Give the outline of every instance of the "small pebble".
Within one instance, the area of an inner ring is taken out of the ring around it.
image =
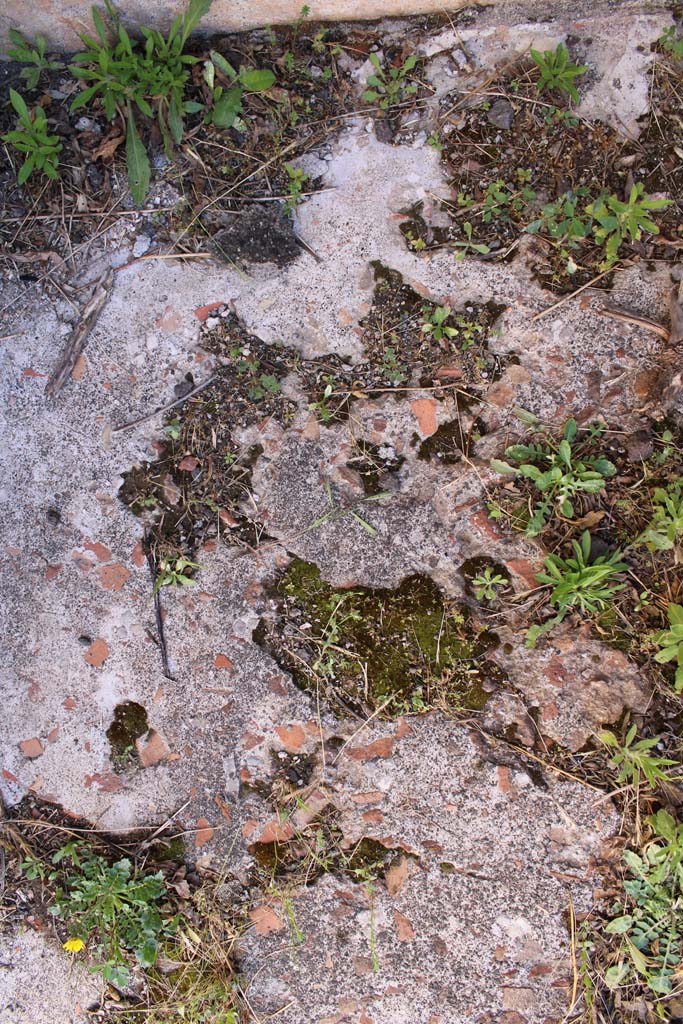
[[[151,246],[151,239],[149,235],[143,234],[137,236],[133,246],[133,256],[137,258],[145,254]]]
[[[505,98],[500,98],[493,103],[487,114],[487,121],[497,127],[503,129],[509,129],[512,125],[514,118],[514,112],[511,104]]]

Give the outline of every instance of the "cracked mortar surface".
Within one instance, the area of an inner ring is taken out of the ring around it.
[[[2,413],[7,440],[0,450],[2,527],[2,796],[12,806],[27,790],[109,830],[156,824],[177,810],[190,831],[189,854],[245,880],[253,860],[249,845],[274,832],[273,810],[253,786],[271,776],[278,751],[310,752],[317,757],[324,802],[335,807],[347,842],[371,835],[398,852],[399,880],[376,888],[372,912],[366,887],[330,875],[290,894],[302,941],[294,947],[282,902],[275,893],[252,911],[253,927],[240,943],[241,967],[253,981],[249,998],[260,1015],[278,1012],[282,1024],[557,1023],[568,1008],[571,972],[565,916],[570,892],[578,911],[590,908],[601,844],[619,824],[613,809],[582,786],[546,775],[533,781],[520,764],[500,762],[467,727],[435,714],[387,723],[338,720],[300,691],[251,637],[268,600],[267,584],[293,553],[316,563],[332,584],[394,586],[412,572],[428,573],[451,598],[463,597],[462,561],[483,553],[508,565],[515,591],[527,590],[542,557],[536,543],[500,535],[484,512],[489,458],[521,427],[513,412],[519,405],[550,421],[603,414],[627,429],[638,424],[660,339],[637,328],[596,316],[601,297],[586,292],[538,322],[529,318],[554,300],[532,280],[521,248],[512,263],[460,262],[441,252],[426,261],[409,252],[399,231],[400,210],[445,191],[438,156],[428,147],[392,147],[376,140],[371,125],[360,120],[344,131],[324,160],[308,158],[327,188],[298,209],[297,229],[321,260],[303,254],[287,268],[259,267],[244,275],[215,263],[129,262],[133,241],[123,227],[83,273],[93,277],[111,261],[117,268],[115,289],[88,341],[82,373],[52,406],[44,397],[45,382],[69,327],[64,308],[5,278],[1,305],[9,307],[2,375]],[[190,370],[199,381],[209,376],[214,359],[200,348],[198,309],[230,302],[253,334],[299,348],[305,357],[334,353],[361,359],[358,323],[368,311],[373,285],[369,263],[379,258],[426,298],[458,307],[492,300],[505,307],[489,347],[518,359],[489,390],[482,417],[488,432],[474,462],[445,465],[417,460],[416,442],[456,415],[452,402],[362,399],[348,422],[325,429],[303,405],[287,431],[272,421],[245,430],[238,440],[258,440],[264,450],[254,469],[252,501],[270,537],[255,553],[211,544],[199,552],[198,586],[163,592],[174,681],[163,678],[156,645],[150,582],[140,545],[142,527],[117,499],[122,473],[153,454],[161,418],[117,434],[114,427],[173,398],[173,386]],[[576,751],[599,726],[648,701],[647,685],[622,654],[562,630],[532,657],[514,641],[494,653],[513,685],[486,705],[481,723],[496,735],[513,729],[519,743],[530,745],[539,733]],[[645,100],[641,41],[657,37],[665,18],[628,12],[614,17],[488,28],[478,44],[481,63],[525,46],[533,35],[588,38],[582,58],[599,67],[582,109],[587,116],[606,109],[629,125]],[[330,478],[350,502],[360,500],[362,487],[344,468],[359,436],[405,456],[390,501],[371,506],[375,538],[347,517],[303,532],[328,507],[323,484]],[[159,763],[116,773],[105,734],[116,705],[126,699],[141,703],[158,735]],[[19,963],[53,964],[58,954],[40,934],[16,934],[7,948],[14,968],[0,973],[1,1021],[23,1022],[28,980]],[[669,276],[640,266],[619,274],[610,299],[629,301],[657,320],[664,317]],[[32,1024],[63,1024],[92,998],[92,979],[77,974],[55,987],[63,1003],[32,1000]],[[628,69],[638,87],[608,96],[603,86],[611,66]],[[321,740],[339,750],[322,763]],[[371,927],[380,966],[372,969]]]

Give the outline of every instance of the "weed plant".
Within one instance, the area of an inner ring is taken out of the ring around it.
[[[10,88],[10,101],[18,116],[18,127],[2,136],[3,141],[10,143],[18,152],[24,154],[25,158],[17,176],[18,184],[23,184],[35,171],[42,172],[51,180],[56,180],[58,176],[59,153],[63,149],[58,136],[49,134],[45,112],[41,106],[36,106],[33,111],[29,110],[23,97],[14,90]]]
[[[617,962],[606,971],[605,982],[610,989],[616,990],[633,981],[640,981],[655,997],[658,1019],[669,1019],[665,1006],[658,998],[672,992],[679,979],[683,944],[683,921],[680,911],[683,900],[683,827],[663,808],[648,819],[655,836],[639,854],[631,849],[624,852],[623,858],[630,875],[623,883],[624,895],[612,907],[613,917],[606,926],[606,933],[619,937],[620,944],[616,953]]]
[[[667,615],[669,622],[669,628],[654,634],[653,640],[661,648],[655,655],[655,661],[661,664],[675,662],[676,668],[674,687],[677,693],[683,692],[683,606],[671,602],[667,609]]]
[[[617,582],[620,573],[628,569],[626,563],[619,561],[622,552],[616,551],[609,555],[601,555],[591,561],[591,533],[587,530],[582,533],[581,541],[572,540],[573,555],[565,558],[556,554],[549,554],[544,560],[545,571],[535,577],[543,584],[551,586],[550,602],[557,610],[557,615],[541,625],[532,626],[527,632],[527,646],[533,647],[537,638],[561,622],[569,611],[579,611],[592,617],[603,611],[611,604],[616,593],[624,588],[625,584]]]
[[[505,451],[505,457],[516,464],[497,459],[492,460],[491,467],[498,473],[513,476],[519,475],[531,481],[540,496],[533,504],[533,509],[525,530],[528,537],[536,536],[543,530],[551,516],[558,514],[566,518],[574,517],[576,497],[582,493],[598,493],[604,489],[606,479],[616,474],[616,467],[603,455],[579,454],[576,447],[579,440],[577,422],[571,418],[565,425],[562,438],[559,442],[547,435],[543,441],[509,446]],[[599,439],[601,432],[601,427],[590,427],[589,440]]]
[[[418,87],[416,82],[410,80],[410,73],[416,66],[418,59],[415,55],[408,56],[401,66],[396,67],[392,66],[383,66],[378,53],[369,53],[369,59],[375,69],[374,73],[367,78],[366,83],[371,88],[365,90],[361,96],[364,101],[378,104],[382,110],[388,110],[408,96],[414,95],[417,91]]]
[[[91,970],[101,972],[105,980],[122,989],[131,979],[131,956],[144,968],[150,968],[157,961],[160,939],[173,935],[177,923],[165,907],[166,885],[162,873],[143,874],[135,871],[128,857],[112,863],[83,842],[69,842],[53,855],[51,868],[33,856],[21,865],[27,878],[40,878],[57,884],[49,911],[67,924],[70,937],[65,944],[66,949],[73,952],[86,948],[96,961]]]
[[[574,102],[578,102],[579,96],[575,83],[576,78],[588,71],[588,65],[575,65],[570,62],[568,50],[561,42],[554,51],[550,50],[542,52],[533,49],[530,51],[532,59],[539,69],[540,74],[537,86],[539,94],[546,89],[567,93]]]
[[[10,59],[26,65],[21,71],[20,75],[29,90],[36,89],[43,74],[47,72],[63,69],[64,65],[61,61],[49,59],[46,55],[47,40],[41,35],[37,35],[33,41],[28,40],[16,29],[10,28],[8,34],[9,40],[13,45],[7,50],[7,54]]]

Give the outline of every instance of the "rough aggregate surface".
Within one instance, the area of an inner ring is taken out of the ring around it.
[[[56,403],[46,400],[44,386],[69,327],[66,306],[5,275],[1,299],[7,323],[0,377],[5,442],[0,448],[2,688],[0,793],[9,808],[28,791],[110,831],[153,825],[178,812],[190,858],[248,883],[257,846],[280,839],[278,809],[265,794],[279,753],[309,753],[315,765],[311,803],[334,812],[346,845],[371,836],[393,853],[393,875],[372,885],[330,873],[286,891],[274,885],[259,894],[238,954],[255,1014],[287,1024],[559,1024],[568,1008],[572,983],[567,911],[570,895],[578,913],[592,908],[603,844],[619,826],[614,808],[589,788],[544,771],[533,776],[519,752],[511,759],[505,740],[528,749],[539,739],[575,752],[626,708],[644,711],[651,693],[642,674],[624,655],[581,632],[557,631],[532,655],[503,627],[495,657],[509,681],[471,721],[455,721],[438,711],[393,721],[342,719],[298,689],[253,638],[274,581],[294,555],[315,563],[333,586],[395,587],[412,572],[430,575],[449,599],[465,597],[462,561],[484,555],[507,567],[515,596],[528,592],[543,558],[539,544],[520,535],[503,534],[485,513],[490,457],[525,432],[515,412],[520,406],[547,422],[602,417],[631,432],[657,404],[657,366],[663,340],[651,332],[601,316],[604,294],[589,289],[539,320],[531,318],[557,300],[532,279],[522,244],[509,262],[455,261],[447,251],[422,258],[408,250],[399,227],[406,208],[447,192],[438,153],[423,145],[379,142],[372,123],[359,117],[341,132],[328,161],[306,158],[325,188],[298,208],[294,230],[310,247],[285,265],[131,260],[136,239],[122,231],[82,274],[89,281],[109,262],[117,267],[115,286],[72,379]],[[504,308],[488,341],[491,352],[516,358],[487,389],[480,415],[486,430],[470,456],[451,463],[418,457],[420,444],[459,415],[455,398],[428,390],[358,397],[346,421],[322,425],[290,381],[298,412],[287,426],[267,418],[239,431],[238,442],[262,445],[243,510],[263,525],[267,537],[255,550],[209,542],[196,553],[200,567],[194,587],[164,588],[165,630],[173,679],[162,676],[142,525],[117,498],[125,471],[157,454],[161,415],[123,432],[116,428],[170,400],[189,371],[199,383],[209,377],[218,358],[201,345],[226,306],[264,342],[282,341],[307,359],[341,354],[357,364],[363,355],[361,323],[371,307],[375,259],[398,271],[425,300],[461,308],[493,301]],[[483,67],[542,38],[551,42],[573,33],[590,40],[581,56],[597,68],[580,113],[630,128],[647,103],[643,41],[656,38],[666,19],[627,10],[607,17],[473,28],[459,32]],[[14,934],[2,955],[16,966],[0,975],[0,1021],[54,1024],[75,1020],[92,992],[92,978],[65,972],[48,1007],[34,998],[49,982],[28,979],[16,965],[26,959],[53,975],[58,951],[39,933]],[[349,467],[361,439],[403,459],[387,476],[388,497],[361,508],[375,534],[347,514],[311,527],[331,506],[360,508],[365,495],[361,477]],[[640,263],[618,274],[608,299],[662,321],[670,282],[668,268]],[[152,733],[138,743],[140,760],[118,771],[106,735],[116,707],[126,700],[144,706]],[[425,53],[455,45],[447,31],[425,43]]]

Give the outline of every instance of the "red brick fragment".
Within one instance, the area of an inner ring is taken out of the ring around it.
[[[119,563],[100,567],[97,571],[101,585],[104,589],[114,591],[120,591],[131,575],[130,571],[123,565]]]
[[[29,759],[35,759],[41,756],[44,750],[43,746],[39,738],[35,737],[20,742],[19,745],[21,751],[24,756]]]
[[[185,471],[193,471],[199,464],[199,459],[194,456],[185,455],[178,465],[178,469]]]
[[[261,834],[256,841],[265,844],[276,842],[285,842],[293,837],[295,833],[294,829],[291,823],[286,820],[281,822],[277,819],[271,819],[264,828]]]
[[[398,911],[394,910],[393,915],[399,941],[409,941],[415,938],[415,931],[409,919]]]
[[[66,698],[63,702],[63,707],[68,710],[74,710],[77,706],[74,698],[70,696]]]
[[[435,399],[422,398],[413,400],[410,404],[413,413],[417,420],[420,431],[424,437],[430,436],[436,432],[438,426],[436,416],[437,403]]]
[[[368,811],[363,812],[362,817],[365,822],[373,824],[381,823],[384,819],[384,814],[380,810],[375,808]]]
[[[106,642],[102,639],[96,639],[87,650],[84,655],[85,662],[94,667],[100,668],[111,652]]]
[[[498,787],[502,793],[506,795],[510,792],[511,784],[509,767],[504,766],[498,766],[497,769],[498,783]]]
[[[200,848],[207,844],[213,837],[215,832],[206,818],[200,817],[197,821],[196,826],[197,830],[195,836],[195,843],[197,848]]]
[[[299,751],[305,742],[306,737],[303,728],[298,724],[294,724],[287,726],[275,727],[275,731],[288,752],[295,753]]]
[[[63,567],[62,563],[57,564],[49,564],[46,568],[45,573],[45,577],[47,581],[51,581],[53,579],[59,574]]]
[[[396,738],[402,738],[412,733],[412,729],[409,723],[405,718],[401,717],[398,721],[396,730],[395,735]]]
[[[112,772],[103,772],[85,776],[85,784],[86,788],[91,788],[96,785],[102,792],[113,793],[123,789],[123,784],[120,778]]]
[[[105,562],[110,561],[112,557],[112,552],[104,545],[99,542],[93,542],[89,541],[84,544],[85,549],[93,552],[98,560],[98,561]]]
[[[214,800],[226,822],[230,823],[231,819],[231,813],[230,808],[227,802],[218,794],[215,794]]]
[[[369,791],[365,793],[352,794],[351,799],[354,803],[362,805],[372,803],[377,803],[382,801],[385,796],[384,792],[377,790],[373,791]]]
[[[135,744],[142,767],[150,767],[160,763],[166,759],[170,753],[170,748],[161,734],[152,728],[146,738],[140,737],[135,740]]]
[[[75,381],[80,381],[85,375],[87,368],[87,360],[82,352],[78,357],[71,372],[71,378]]]
[[[225,669],[230,670],[234,669],[234,664],[231,659],[222,653],[216,655],[214,662],[214,668],[219,669]]]
[[[145,557],[141,541],[138,541],[133,550],[131,558],[136,567],[142,567],[145,563]]]
[[[257,935],[267,935],[273,932],[282,930],[285,926],[284,922],[275,912],[272,908],[265,905],[252,909],[248,915],[250,919],[254,924],[254,929]]]
[[[224,304],[220,301],[211,303],[195,308],[194,313],[197,318],[200,322],[205,322],[208,318],[211,312],[221,307]]]
[[[394,740],[394,737],[384,737],[373,742],[364,747],[348,748],[347,755],[356,761],[362,761],[371,760],[377,758],[388,758],[392,756]]]

